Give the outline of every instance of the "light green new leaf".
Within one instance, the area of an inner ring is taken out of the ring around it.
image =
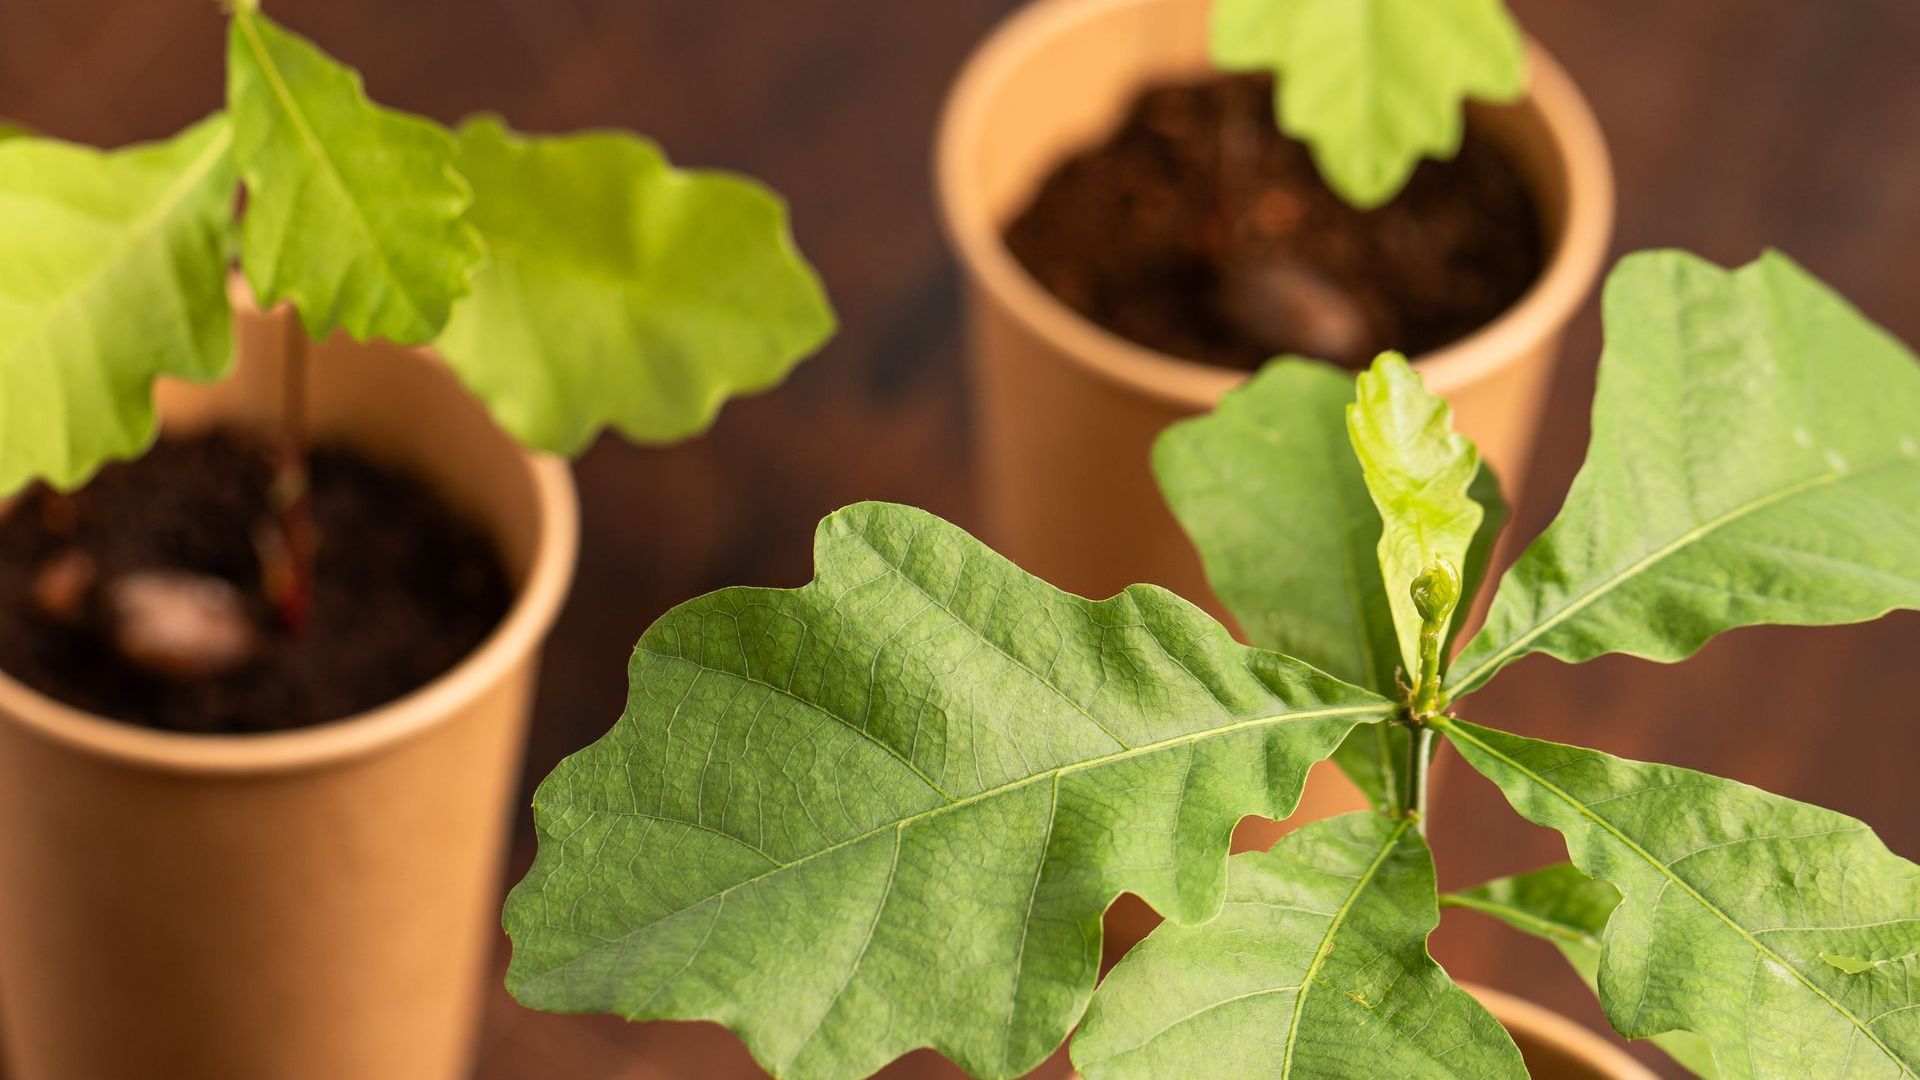
[[[1872,619],[1894,608],[1920,607],[1920,367],[1912,353],[1786,257],[1772,253],[1732,273],[1681,252],[1632,255],[1611,275],[1604,301],[1607,343],[1601,363],[1589,455],[1557,520],[1532,544],[1502,581],[1485,626],[1455,664],[1457,694],[1469,691],[1517,656],[1539,651],[1573,663],[1614,651],[1666,662],[1684,658],[1721,630],[1761,623],[1820,625]]]
[[[38,477],[61,489],[80,486],[106,459],[132,455],[149,444],[155,430],[151,385],[160,374],[207,380],[224,372],[231,359],[231,320],[226,298],[222,224],[229,214],[235,186],[229,162],[230,131],[218,116],[191,127],[168,141],[103,152],[50,139],[23,137],[0,142],[0,321],[0,496]]]
[[[1438,923],[1432,858],[1410,819],[1361,812],[1311,823],[1285,836],[1270,852],[1241,854],[1232,859],[1226,905],[1220,917],[1202,926],[1163,925],[1119,963],[1100,987],[1071,1049],[1074,1063],[1087,1080],[1159,1080],[1166,1077],[1296,1078],[1372,1080],[1379,1077],[1478,1080],[1527,1076],[1518,1051],[1498,1021],[1446,975],[1427,953],[1426,939]]]
[[[1274,361],[1243,386],[1227,394],[1212,413],[1171,426],[1154,445],[1154,470],[1166,499],[1202,557],[1209,583],[1252,643],[1305,661],[1343,680],[1393,698],[1400,655],[1378,563],[1381,524],[1347,433],[1346,410],[1356,397],[1354,379],[1325,363],[1289,358]],[[1406,762],[1406,730],[1390,725],[1370,725],[1356,730],[1334,758],[1378,805],[1384,805],[1401,790],[1394,773]],[[1487,509],[1465,566],[1468,598],[1479,584],[1506,511],[1492,472],[1482,467],[1470,493]]]
[[[361,340],[377,337],[408,345],[429,341],[443,328],[452,302],[463,294],[481,251],[477,237],[462,217],[472,199],[467,185],[453,168],[454,142],[448,133],[428,120],[376,106],[367,99],[358,74],[257,12],[257,0],[241,0],[230,22],[227,100],[234,124],[234,157],[248,193],[241,249],[244,274],[264,307],[287,299],[297,308],[308,334],[318,340],[338,328]]]
[[[490,252],[439,342],[440,352],[508,430],[525,443],[557,452],[578,453],[606,423],[634,439],[666,443],[706,429],[728,396],[770,388],[829,336],[835,322],[819,282],[791,242],[784,206],[772,192],[742,177],[673,169],[654,145],[614,132],[532,140],[512,134],[493,118],[476,118],[460,130],[457,166],[475,188],[471,218]]]
[[[1597,991],[1603,932],[1608,918],[1621,900],[1615,887],[1588,877],[1570,864],[1560,863],[1536,871],[1492,881],[1464,892],[1441,895],[1441,905],[1478,911],[1554,944],[1589,988]],[[1708,1044],[1692,1032],[1676,1031],[1653,1036],[1651,1040],[1697,1076],[1712,1080],[1719,1077]]]
[[[1478,453],[1472,442],[1452,430],[1451,409],[1444,400],[1427,392],[1421,379],[1398,353],[1381,353],[1369,371],[1359,375],[1357,400],[1347,408],[1348,435],[1382,524],[1378,559],[1406,673],[1419,671],[1419,639],[1423,620],[1409,591],[1413,581],[1442,560],[1460,573],[1482,524],[1484,511],[1469,493],[1479,469]]]
[[[1691,770],[1619,759],[1598,752],[1513,736],[1457,721],[1444,721],[1442,730],[1475,768],[1501,788],[1518,813],[1564,834],[1574,865],[1619,889],[1624,898],[1605,927],[1598,980],[1601,1003],[1614,1027],[1631,1039],[1683,1028],[1707,1041],[1723,1078],[1803,1078],[1920,1076],[1920,960],[1920,867],[1890,853],[1866,825],[1845,816]],[[1870,968],[1849,974],[1823,956],[1857,959]]]
[[[1463,100],[1510,101],[1525,88],[1525,49],[1521,32],[1499,0],[1216,0],[1211,25],[1211,53],[1221,69],[1273,71],[1278,77],[1276,108],[1282,131],[1309,144],[1323,178],[1348,202],[1364,210],[1387,202],[1403,187],[1422,157],[1450,158],[1458,151],[1463,133]]]
[[[1098,968],[1101,913],[1120,891],[1132,890],[1175,921],[1202,921],[1220,910],[1230,831],[1242,815],[1287,816],[1310,768],[1357,724],[1389,717],[1391,704],[1286,658],[1236,644],[1218,623],[1166,591],[1141,585],[1097,604],[1051,589],[942,520],[906,507],[864,503],[826,518],[816,538],[817,579],[798,591],[730,589],[679,606],[645,632],[632,659],[629,707],[611,733],[555,770],[536,795],[539,858],[509,899],[505,919],[515,944],[508,988],[533,1008],[719,1021],[738,1032],[759,1062],[781,1077],[863,1077],[905,1051],[930,1044],[977,1077],[1012,1077],[1034,1067],[1063,1040],[1086,1006]]]

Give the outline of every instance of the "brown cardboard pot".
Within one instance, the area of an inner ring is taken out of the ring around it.
[[[12,1080],[191,1078],[198,1080],[446,1080],[467,1075],[497,920],[500,875],[539,649],[567,590],[578,546],[575,495],[564,464],[521,451],[438,363],[421,351],[337,341],[316,348],[309,364],[312,428],[423,477],[495,536],[518,592],[508,616],[475,653],[438,680],[382,708],[316,728],[258,736],[210,737],[148,731],[71,710],[0,674],[0,1031]],[[278,402],[278,322],[239,304],[241,371],[214,387],[162,386],[162,421],[172,431],[220,422],[262,424]]]
[[[1533,1080],[1657,1080],[1655,1074],[1613,1043],[1581,1025],[1529,1001],[1487,988],[1470,985],[1466,986],[1509,1031],[1522,1053]]]
[[[1206,23],[1212,0],[1037,0],[1001,26],[972,56],[950,94],[937,143],[937,184],[944,223],[967,276],[977,466],[988,540],[1024,568],[1076,593],[1101,598],[1139,580],[1162,584],[1220,614],[1193,550],[1166,508],[1149,471],[1150,446],[1167,424],[1211,409],[1246,373],[1184,361],[1128,342],[1079,316],[1030,278],[1005,246],[1001,231],[1057,163],[1112,132],[1136,93],[1151,82],[1207,72]],[[1551,250],[1546,272],[1519,304],[1473,336],[1414,361],[1431,388],[1449,397],[1458,425],[1477,442],[1512,496],[1524,478],[1564,328],[1596,280],[1611,233],[1614,187],[1604,143],[1590,110],[1561,68],[1536,45],[1528,97],[1510,108],[1470,107],[1471,122],[1508,151],[1540,205]],[[1317,769],[1295,821],[1361,807],[1359,794],[1334,769]],[[1241,828],[1239,846],[1267,846],[1279,831],[1251,820]],[[1125,921],[1138,922],[1144,908],[1127,897],[1116,913]]]

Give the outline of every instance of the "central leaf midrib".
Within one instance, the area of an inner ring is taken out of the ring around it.
[[[1080,762],[1073,762],[891,821],[747,877],[673,911],[652,918],[624,934],[603,943],[533,977],[544,980],[571,967],[606,945],[625,941],[661,923],[765,879],[851,847],[894,829],[901,829],[1043,781],[1056,781],[1062,776],[1212,738],[1223,737],[1259,727],[1353,715],[1377,714],[1383,719],[1392,712],[1392,706],[1381,703],[1268,715],[1202,731],[1185,733],[1155,743],[1139,745]],[[555,810],[583,809],[590,815],[604,811],[563,805]],[[696,662],[677,657],[667,657],[698,666]]]
[[[1745,517],[1784,500],[1842,481],[1860,479],[1885,469],[1912,462],[1907,458],[1897,456],[1860,469],[1843,469],[1819,474],[1733,508],[1706,522],[1697,525],[1624,567],[1605,576],[1586,591],[1555,609],[1553,613],[1489,656],[1457,681],[1457,687],[1470,691],[1489,675],[1548,632],[1659,562]]]
[[[1463,739],[1506,764],[1569,806],[1618,841],[1734,932],[1760,956],[1792,974],[1795,979],[1845,1019],[1909,1077],[1917,1076],[1912,1067],[1888,1046],[1854,1013],[1813,982],[1795,965],[1770,948],[1652,854],[1606,819],[1588,808],[1585,803],[1539,774],[1455,724],[1448,724],[1446,730],[1452,736]]]
[[[1307,999],[1328,956],[1332,953],[1334,940],[1359,899],[1412,824],[1411,819],[1403,817],[1389,833],[1375,857],[1359,877],[1331,919],[1315,954],[1300,982],[1283,1051],[1281,1070],[1282,1080],[1292,1076],[1294,1053]]]
[[[387,278],[398,285],[402,280],[395,272],[385,249],[379,242],[354,193],[300,110],[272,61],[249,12],[235,14],[235,21],[242,31],[264,78],[303,142],[338,190],[369,249],[373,251]],[[419,324],[431,325],[408,289],[402,287],[396,290]],[[374,108],[369,103],[355,102],[367,108]]]

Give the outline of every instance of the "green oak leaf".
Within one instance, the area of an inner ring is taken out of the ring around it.
[[[216,116],[164,141],[105,152],[45,138],[13,138],[0,143],[0,342],[0,494],[11,493],[34,478],[64,489],[80,486],[106,459],[133,455],[151,443],[155,429],[151,385],[161,374],[208,380],[225,372],[232,354],[222,231],[234,194],[229,127]]]
[[[427,342],[439,333],[482,253],[477,236],[463,217],[472,197],[466,183],[453,168],[454,142],[449,133],[426,119],[376,106],[367,98],[358,74],[257,12],[257,0],[240,0],[230,22],[227,100],[234,127],[234,158],[247,191],[241,258],[247,279],[263,307],[291,300],[310,336],[321,339],[337,328],[360,340],[379,337],[407,345]]]
[[[607,423],[633,439],[664,443],[704,431],[728,396],[772,387],[830,335],[835,321],[820,284],[792,243],[784,206],[776,195],[751,181],[725,174],[676,170],[653,144],[617,132],[530,139],[510,133],[496,118],[471,119],[459,132],[458,168],[474,187],[471,217],[489,252],[437,346],[450,365],[520,441],[548,450],[575,454]]]
[[[1492,881],[1472,889],[1440,896],[1441,905],[1480,912],[1554,944],[1589,988],[1597,991],[1603,932],[1608,919],[1621,900],[1619,891],[1605,882],[1592,879],[1568,863],[1560,863],[1539,870]],[[1651,1040],[1695,1075],[1711,1080],[1719,1077],[1708,1044],[1693,1032],[1675,1031],[1652,1036]]]
[[[1288,357],[1269,364],[1245,385],[1226,394],[1212,413],[1168,427],[1153,447],[1153,465],[1161,491],[1201,556],[1209,583],[1252,643],[1302,659],[1343,680],[1392,696],[1401,659],[1376,556],[1382,526],[1347,435],[1345,411],[1355,398],[1354,380],[1331,365]]]
[[[1152,463],[1163,494],[1202,558],[1209,583],[1254,645],[1296,657],[1343,680],[1394,697],[1401,658],[1376,556],[1382,529],[1346,429],[1346,410],[1356,395],[1354,378],[1324,363],[1283,357],[1225,396],[1211,413],[1172,425],[1155,443]],[[1402,789],[1395,775],[1407,760],[1406,730],[1390,725],[1368,725],[1355,731],[1334,758],[1379,807],[1387,805]],[[1486,510],[1464,571],[1470,599],[1482,578],[1506,509],[1493,473],[1483,465],[1470,492]]]
[[[1452,430],[1451,410],[1444,399],[1427,392],[1421,379],[1399,353],[1386,352],[1357,380],[1357,400],[1346,409],[1349,435],[1383,528],[1377,550],[1381,576],[1396,631],[1405,672],[1419,671],[1419,641],[1423,620],[1410,593],[1411,584],[1435,563],[1444,562],[1460,573],[1482,524],[1484,511],[1468,492],[1480,468],[1475,444]]]
[[[1229,834],[1242,815],[1288,816],[1309,770],[1357,724],[1390,717],[1391,703],[1279,655],[1236,644],[1220,625],[1168,591],[1141,585],[1098,603],[1053,590],[939,518],[906,507],[864,503],[825,518],[816,537],[816,580],[800,590],[729,589],[680,605],[647,630],[634,651],[627,712],[604,738],[562,764],[537,793],[538,860],[509,898],[504,921],[515,942],[508,989],[532,1008],[716,1021],[735,1029],[761,1064],[780,1077],[863,1077],[909,1049],[930,1045],[977,1077],[1015,1077],[1040,1063],[1081,1017],[1098,971],[1102,911],[1125,890],[1181,923],[1214,917],[1224,897]]]
[[[1278,76],[1276,107],[1281,130],[1309,145],[1324,179],[1348,202],[1364,210],[1383,204],[1400,191],[1422,157],[1451,158],[1463,138],[1463,100],[1511,101],[1525,91],[1526,61],[1522,33],[1499,0],[1216,0],[1211,23],[1211,56],[1222,69],[1272,71]]]
[[[1920,608],[1920,366],[1911,352],[1790,260],[1774,253],[1731,273],[1685,253],[1659,251],[1625,258],[1609,279],[1603,302],[1607,334],[1594,407],[1592,447],[1557,520],[1529,547],[1502,581],[1485,626],[1454,664],[1456,694],[1468,692],[1518,656],[1538,651],[1573,663],[1614,651],[1661,661],[1683,659],[1720,631],[1761,623],[1823,625],[1872,619],[1895,608]]]
[[[1163,925],[1119,962],[1098,990],[1072,1048],[1073,1062],[1087,1080],[1153,1080],[1176,1076],[1251,1078],[1524,1078],[1527,1074],[1518,1050],[1498,1021],[1447,976],[1428,954],[1425,941],[1438,923],[1432,859],[1412,820],[1365,812],[1309,823],[1282,838],[1271,851],[1233,857],[1222,915],[1203,926]]]
[[[1731,1080],[1810,1077],[1914,1077],[1920,1069],[1920,966],[1911,957],[1920,943],[1920,867],[1890,853],[1866,825],[1843,815],[1690,770],[1624,760],[1594,751],[1519,737],[1446,719],[1441,730],[1475,768],[1495,783],[1522,816],[1563,832],[1574,865],[1624,894],[1603,932],[1598,981],[1601,1003],[1614,1027],[1630,1039],[1687,1029],[1710,1045],[1720,1075]],[[1895,962],[1848,974],[1822,955]]]

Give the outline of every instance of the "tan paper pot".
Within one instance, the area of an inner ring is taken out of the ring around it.
[[[539,648],[568,588],[577,548],[575,495],[564,464],[522,452],[440,365],[419,351],[338,341],[315,348],[309,366],[312,428],[422,477],[494,535],[518,592],[508,616],[475,653],[437,680],[388,706],[320,727],[256,736],[195,736],[145,730],[71,710],[0,674],[0,1037],[10,1080],[447,1080],[466,1075],[497,923],[500,875]],[[214,423],[263,424],[279,400],[278,323],[248,310],[239,317],[241,371],[214,387],[163,386],[161,415],[170,431]]]
[[[1522,1052],[1533,1080],[1656,1080],[1655,1075],[1614,1043],[1560,1015],[1524,999],[1483,987],[1466,986],[1505,1026]]]
[[[1212,0],[1036,0],[1001,26],[971,57],[949,97],[936,148],[938,195],[946,229],[966,273],[976,453],[987,539],[1023,567],[1076,594],[1103,598],[1136,581],[1161,584],[1223,615],[1205,583],[1198,558],[1157,491],[1149,466],[1151,443],[1170,422],[1207,411],[1247,374],[1174,358],[1129,342],[1088,321],[1049,294],[1021,268],[1002,240],[1002,230],[1060,161],[1114,131],[1135,95],[1150,83],[1208,72],[1206,23]],[[1507,151],[1535,196],[1552,250],[1543,276],[1515,307],[1474,335],[1414,361],[1430,387],[1451,400],[1458,426],[1476,441],[1512,497],[1524,479],[1565,326],[1593,285],[1607,250],[1614,194],[1606,149],[1593,116],[1564,71],[1536,45],[1528,97],[1512,107],[1471,107],[1470,122]],[[1332,769],[1317,770],[1296,820],[1359,807],[1359,794]],[[1245,844],[1269,844],[1278,831],[1242,828]]]

